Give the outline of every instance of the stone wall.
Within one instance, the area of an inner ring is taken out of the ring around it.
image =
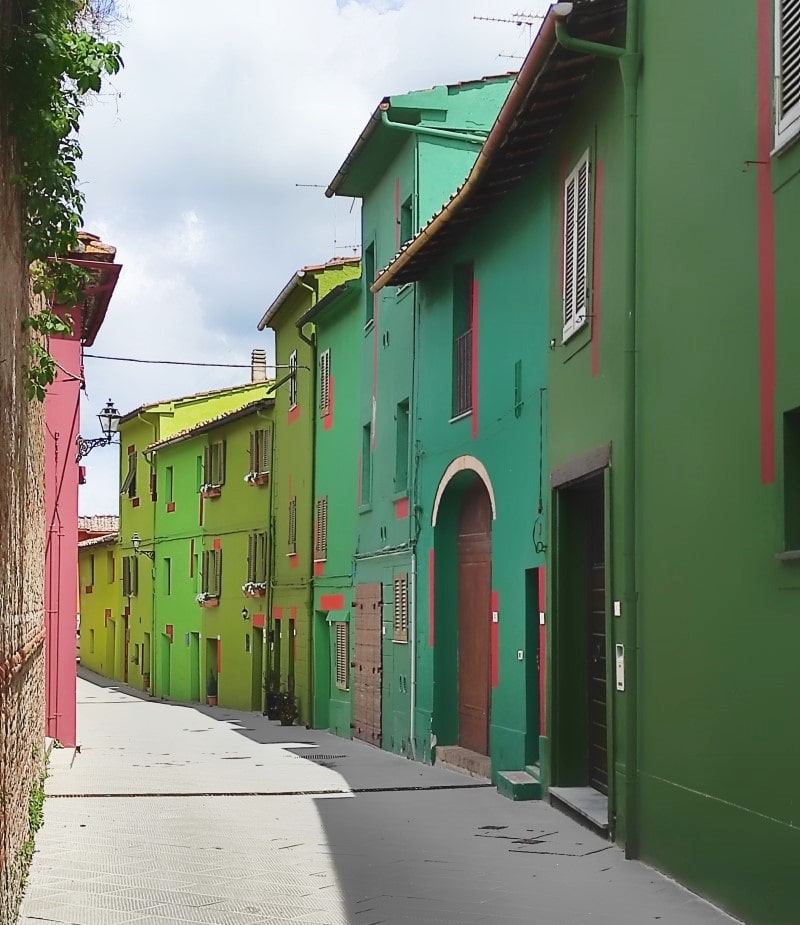
[[[32,306],[22,244],[20,203],[10,182],[15,156],[0,98],[0,925],[15,923],[30,851],[29,799],[32,791],[38,784],[43,770],[44,722],[44,648],[43,581],[44,544],[43,407],[26,401],[24,380],[26,335],[22,333],[22,323]],[[0,49],[9,24],[12,6],[9,0],[0,0]]]

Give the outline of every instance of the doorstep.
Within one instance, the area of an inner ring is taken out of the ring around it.
[[[550,787],[548,792],[551,799],[551,804],[557,808],[561,808],[560,804],[572,811],[572,815],[589,822],[591,826],[608,835],[608,797],[591,787]]]
[[[459,746],[439,746],[436,750],[435,766],[441,767],[467,774],[471,777],[487,781],[491,779],[491,760],[488,756],[480,754]]]

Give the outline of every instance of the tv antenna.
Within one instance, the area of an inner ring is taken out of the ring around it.
[[[473,20],[478,21],[482,21],[513,25],[519,28],[527,27],[527,43],[529,47],[532,41],[532,30],[534,25],[539,21],[544,19],[544,14],[538,14],[519,11],[511,14],[511,18],[482,16],[473,16]],[[525,56],[521,55],[513,55],[501,53],[497,57],[506,58],[521,58]]]

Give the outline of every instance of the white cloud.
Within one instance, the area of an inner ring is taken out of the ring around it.
[[[123,274],[92,353],[247,364],[252,346],[271,346],[271,336],[255,330],[264,309],[298,266],[346,253],[344,247],[358,242],[358,211],[348,201],[326,200],[321,189],[295,184],[328,184],[382,96],[516,69],[521,59],[498,58],[498,53],[525,54],[529,32],[514,26],[473,20],[474,15],[509,17],[513,8],[499,9],[495,0],[380,0],[241,0],[223,7],[208,0],[129,0],[130,23],[120,35],[126,67],[106,94],[89,108],[82,133],[85,156],[81,172],[87,197],[86,227],[117,246]],[[123,412],[149,401],[243,381],[248,371],[149,366],[86,359],[89,401],[83,404],[84,434],[95,435],[96,413],[109,395]],[[81,508],[84,512],[113,512],[118,504],[116,460],[111,450],[97,450],[86,460],[90,482],[82,489]]]

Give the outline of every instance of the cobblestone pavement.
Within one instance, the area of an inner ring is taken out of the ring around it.
[[[624,860],[620,851],[541,802],[513,803],[466,777],[399,758],[358,743],[295,727],[285,729],[255,714],[153,701],[84,672],[79,684],[80,754],[57,749],[52,755],[44,827],[40,833],[21,922],[36,925],[50,922],[95,925],[183,923],[274,925],[377,925],[381,923],[507,923],[621,925],[720,925],[733,921],[644,865]]]

